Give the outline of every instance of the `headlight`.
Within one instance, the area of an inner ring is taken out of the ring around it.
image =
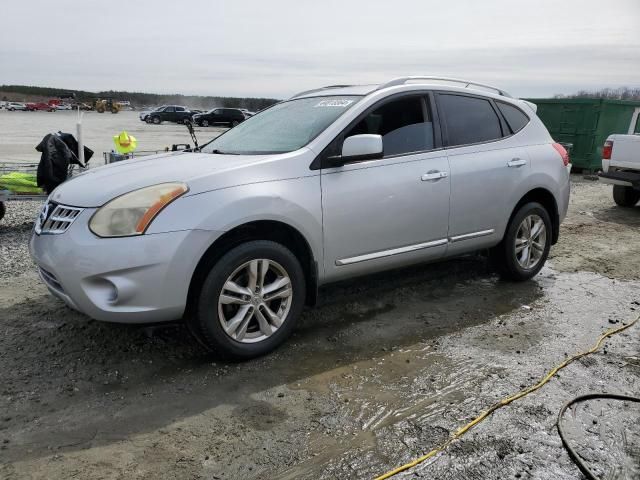
[[[118,237],[140,235],[144,233],[150,224],[160,211],[173,201],[188,191],[187,184],[175,182],[177,183],[166,183],[140,189],[123,195],[112,200],[101,207],[95,212],[89,223],[90,230],[95,234],[101,237]]]

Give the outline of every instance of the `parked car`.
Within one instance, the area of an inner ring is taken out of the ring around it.
[[[55,110],[63,110],[61,111],[73,110],[73,108],[71,105],[67,104],[64,104],[60,103],[62,104],[57,104],[55,108],[57,109]]]
[[[231,127],[234,127],[242,122],[246,119],[245,115],[241,110],[232,108],[215,108],[207,112],[194,115],[193,120],[197,125],[206,127],[210,125],[227,125]]]
[[[320,285],[371,273],[418,263],[436,261],[483,249],[491,249],[503,276],[520,281],[532,278],[543,267],[568,207],[570,163],[566,150],[552,139],[530,103],[511,97],[500,89],[470,82],[429,77],[402,77],[378,86],[327,87],[305,92],[270,107],[204,145],[199,152],[182,152],[130,160],[100,168],[61,184],[52,194],[37,219],[29,249],[50,292],[81,312],[102,321],[141,323],[183,319],[200,342],[228,357],[250,358],[273,350],[290,335],[305,303],[313,305]]]
[[[26,110],[29,111],[45,111],[52,112],[56,110],[56,107],[52,105],[42,102],[33,102],[29,103],[26,103]]]
[[[183,123],[192,119],[192,114],[186,107],[173,105],[161,107],[148,114],[144,120],[148,123],[159,124],[164,121],[168,121],[178,123]]]
[[[12,111],[20,110],[23,111],[27,110],[27,108],[25,104],[20,102],[8,102],[5,107],[7,110]]]
[[[147,121],[147,118],[149,114],[157,110],[163,109],[167,106],[165,105],[162,106],[149,109],[144,109],[144,110],[140,112],[139,117],[141,121]]]
[[[244,114],[245,118],[248,118],[254,115],[256,113],[243,108],[238,109]]]
[[[613,198],[616,204],[623,207],[634,207],[640,200],[640,134],[614,134],[607,138],[602,151],[602,172],[599,176],[601,182],[613,184]]]

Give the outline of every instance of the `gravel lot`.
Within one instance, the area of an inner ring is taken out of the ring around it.
[[[610,187],[574,175],[570,211],[548,265],[535,280],[519,284],[500,282],[481,255],[379,275],[364,282],[341,284],[324,290],[320,307],[305,312],[300,326],[289,343],[270,356],[243,364],[222,363],[203,352],[180,325],[147,328],[99,323],[71,311],[46,293],[36,277],[26,247],[38,205],[11,203],[0,227],[0,478],[199,479],[297,479],[370,478],[429,450],[492,403],[532,383],[567,356],[591,346],[602,331],[632,320],[640,313],[640,208],[622,210],[613,204]],[[558,410],[569,398],[592,391],[638,395],[640,388],[640,324],[607,341],[603,350],[571,365],[539,391],[497,412],[440,455],[399,478],[476,479],[532,478],[576,479],[582,477],[563,449],[554,426]],[[603,478],[640,478],[640,410],[637,406],[598,402],[576,409],[567,420],[572,442]]]
[[[114,150],[112,137],[125,130],[137,138],[137,151],[149,151],[162,150],[174,144],[186,143],[194,144],[185,126],[166,122],[160,125],[150,125],[139,120],[139,112],[131,111],[122,111],[117,114],[99,114],[95,112],[85,112],[83,118],[83,136],[85,145],[94,150],[95,154],[89,166],[101,165],[103,161],[102,152]],[[76,134],[77,112],[69,111],[45,112],[29,112],[0,110],[0,131],[2,135],[0,142],[0,162],[22,162],[37,163],[40,157],[39,153],[35,151],[35,147],[47,133],[61,131]],[[201,144],[220,134],[225,129],[216,127],[201,128],[196,126],[196,134]]]

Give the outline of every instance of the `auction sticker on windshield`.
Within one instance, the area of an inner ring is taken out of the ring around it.
[[[342,99],[332,99],[330,100],[323,100],[317,103],[314,107],[335,107],[344,108],[352,104],[354,100]]]

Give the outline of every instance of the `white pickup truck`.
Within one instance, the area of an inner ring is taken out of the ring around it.
[[[608,137],[603,148],[602,171],[599,175],[601,181],[606,183],[613,184],[613,197],[616,204],[625,207],[634,207],[640,200],[640,134],[613,134]]]

